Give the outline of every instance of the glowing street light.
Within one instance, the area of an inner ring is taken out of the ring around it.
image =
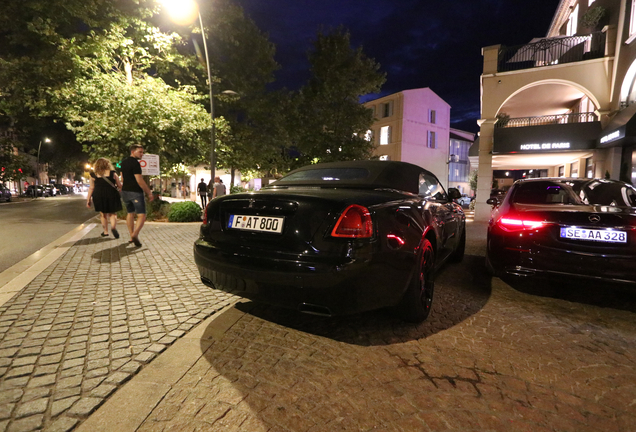
[[[179,25],[187,25],[191,24],[198,18],[204,47],[207,71],[209,87],[210,107],[211,129],[210,163],[211,179],[214,180],[215,176],[215,167],[216,163],[215,150],[215,126],[214,117],[213,90],[208,50],[204,28],[198,5],[194,0],[161,0],[162,5],[165,7],[172,21]]]
[[[40,154],[41,146],[43,141],[46,143],[50,143],[51,141],[48,137],[44,137],[46,138],[40,140],[38,150],[37,159],[36,174],[37,172],[36,184],[39,184],[40,180]]]

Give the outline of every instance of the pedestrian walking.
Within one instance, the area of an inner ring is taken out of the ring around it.
[[[202,178],[200,183],[198,184],[197,191],[201,199],[202,204],[202,208],[206,209],[207,201],[207,186],[203,178]]]
[[[122,186],[120,181],[110,161],[105,158],[100,158],[95,162],[94,171],[90,173],[91,176],[90,185],[87,196],[87,207],[91,208],[91,201],[92,201],[95,211],[100,212],[101,223],[103,228],[102,237],[109,237],[109,220],[112,233],[115,239],[119,239],[119,234],[116,228],[117,222],[117,212],[122,210],[121,198],[119,192]]]
[[[216,176],[214,180],[215,180],[213,192],[212,199],[222,196],[226,194],[226,188],[222,181],[220,177]]]
[[[123,180],[122,189],[122,197],[128,213],[126,220],[131,239],[128,243],[133,243],[137,247],[143,246],[139,240],[139,234],[146,220],[146,209],[144,195],[144,191],[151,202],[154,198],[153,194],[143,178],[141,166],[139,160],[143,157],[144,149],[142,145],[136,144],[130,147],[130,156],[123,160],[121,164],[121,171]],[[135,225],[135,214],[137,218]]]

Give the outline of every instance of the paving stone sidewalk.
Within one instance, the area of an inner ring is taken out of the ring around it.
[[[365,431],[480,431],[571,432],[635,431],[636,414],[636,309],[624,310],[522,292],[485,273],[483,256],[467,256],[463,263],[447,267],[437,282],[437,295],[430,320],[419,325],[404,324],[381,311],[334,319],[302,315],[266,306],[241,304],[230,310],[240,315],[235,324],[204,348],[204,355],[171,389],[140,426],[134,429],[139,432],[196,431],[304,432]],[[482,245],[486,234],[477,233]]]
[[[109,396],[170,345],[194,326],[235,300],[231,295],[211,290],[200,283],[198,273],[192,259],[192,245],[198,233],[199,224],[159,224],[147,223],[142,232],[142,249],[129,245],[125,226],[120,226],[121,239],[100,238],[101,227],[94,229],[4,305],[0,306],[0,431],[23,432],[35,430],[54,431],[70,431],[105,401]]]

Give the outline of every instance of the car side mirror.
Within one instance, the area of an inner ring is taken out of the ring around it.
[[[461,192],[456,188],[449,188],[448,193],[448,195],[449,199],[453,200],[461,198]]]
[[[499,200],[495,198],[490,198],[485,202],[488,204],[494,207],[498,206],[499,204]]]

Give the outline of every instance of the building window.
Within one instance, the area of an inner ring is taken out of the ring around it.
[[[570,177],[577,178],[578,178],[578,162],[575,162],[570,164]]]
[[[566,32],[567,36],[572,36],[576,34],[578,25],[578,19],[579,5],[577,4],[572,12],[569,17],[567,24]]]
[[[373,132],[372,130],[368,130],[365,134],[366,135],[364,137],[366,141],[371,142],[373,141]]]
[[[380,107],[381,112],[380,113],[382,118],[384,118],[389,117],[393,115],[393,103],[394,102],[390,101],[389,102],[381,104]]]
[[[558,166],[558,177],[564,177],[564,166],[560,166],[559,168]]]
[[[368,108],[371,112],[372,117],[375,118],[376,116],[376,106],[374,105]]]
[[[436,148],[436,133],[432,131],[430,131],[428,132],[428,136],[427,147],[430,148]]]
[[[382,145],[386,145],[390,143],[391,141],[391,127],[389,126],[383,126],[380,131],[380,144]]]
[[[586,178],[594,178],[594,173],[593,158],[591,157],[587,158],[585,163],[586,165]]]
[[[429,110],[429,121],[431,124],[435,124],[436,122],[436,111],[434,110]]]
[[[390,156],[386,155],[381,155],[379,158],[379,160],[384,161],[388,161],[390,160]]]

